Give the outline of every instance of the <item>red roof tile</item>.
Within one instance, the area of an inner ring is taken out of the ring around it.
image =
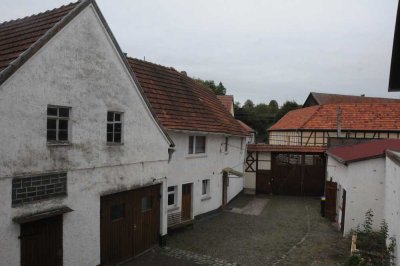
[[[233,135],[247,135],[240,125],[228,112],[212,91],[201,85],[194,80],[179,72],[172,68],[162,66],[136,59],[128,58],[128,62],[136,76],[149,101],[162,125],[168,129],[208,132],[223,133]]]
[[[268,130],[270,131],[289,130],[337,130],[337,108],[340,107],[342,114],[342,123],[341,128],[344,130],[395,131],[400,131],[400,103],[348,103],[346,104],[334,104],[314,106],[295,110],[288,113]]]
[[[0,72],[6,68],[24,52],[26,51],[67,15],[81,2],[76,2],[48,11],[20,19],[4,22],[0,24]]]
[[[256,131],[249,126],[240,120],[237,120],[247,134],[249,134],[249,135],[255,132]]]
[[[349,95],[333,94],[325,93],[311,92],[307,98],[303,106],[306,107],[316,105],[314,104],[321,105],[328,104],[351,103],[387,103],[396,102],[400,103],[400,99],[387,98],[371,97],[359,96],[353,95]]]
[[[234,99],[233,95],[217,95],[217,97],[228,111],[230,113],[234,111],[232,109],[234,104]],[[232,115],[234,115],[233,113]]]
[[[281,152],[302,153],[323,153],[326,151],[326,147],[322,146],[309,146],[287,145],[281,145],[261,144],[248,144],[247,146],[247,150],[249,151],[270,152]]]
[[[330,148],[327,152],[327,154],[333,157],[340,162],[346,164],[357,161],[360,161],[375,158],[384,157],[387,149],[393,150],[400,151],[400,140],[388,139],[382,140],[374,140],[367,142],[358,144],[342,146]]]

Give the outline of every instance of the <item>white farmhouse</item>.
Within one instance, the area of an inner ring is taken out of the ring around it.
[[[331,210],[332,214],[328,213],[337,223],[344,235],[347,234],[358,225],[363,223],[366,211],[372,209],[374,216],[374,221],[373,228],[378,229],[383,219],[387,219],[390,215],[385,215],[385,207],[392,216],[394,209],[398,208],[398,196],[389,191],[398,189],[394,186],[399,184],[395,174],[386,172],[386,168],[391,169],[391,164],[385,155],[385,151],[388,149],[400,150],[400,140],[389,140],[373,140],[368,142],[351,145],[332,147],[327,152],[328,157],[327,162],[327,174],[326,178],[327,184],[325,193],[327,198],[327,211]],[[396,215],[398,219],[398,211]]]
[[[223,206],[244,189],[242,176],[246,149],[246,131],[241,126],[224,107],[211,90],[201,85],[187,76],[185,72],[179,72],[170,67],[165,67],[129,57],[128,61],[159,119],[175,144],[175,150],[168,169],[167,181],[168,187],[168,227],[175,227],[191,223],[196,216],[213,211]]]
[[[0,151],[0,265],[107,265],[128,259],[158,243],[159,237],[167,234],[166,203],[168,164],[173,143],[158,122],[141,91],[129,66],[95,2],[88,0],[75,3],[29,17],[0,24],[0,137],[2,141]],[[220,188],[222,183],[211,175],[198,175],[194,192],[201,195],[201,185],[206,177],[209,183],[207,193],[214,197],[212,189]],[[207,154],[212,161],[211,152],[214,148],[212,137],[208,137]],[[198,212],[216,208],[220,201],[202,207]],[[201,164],[196,162],[191,165],[186,172],[194,172]],[[231,140],[234,145],[240,146],[240,141]],[[220,175],[215,167],[215,176]]]

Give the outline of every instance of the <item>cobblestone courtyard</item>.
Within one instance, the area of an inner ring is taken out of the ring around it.
[[[349,252],[349,245],[325,218],[320,217],[319,210],[319,203],[318,199],[295,197],[278,196],[257,197],[242,195],[229,204],[231,211],[223,211],[196,221],[194,227],[169,234],[167,247],[153,251],[134,261],[134,265],[253,265],[343,265]],[[248,206],[252,206],[253,210],[248,210]]]

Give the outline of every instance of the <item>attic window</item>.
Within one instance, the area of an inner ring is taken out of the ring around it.
[[[191,154],[201,154],[205,153],[206,149],[206,136],[189,136],[189,146],[188,153]]]
[[[123,113],[120,112],[116,112],[111,111],[107,112],[107,143],[112,143],[121,144],[122,142],[122,119]]]
[[[67,143],[69,139],[69,123],[70,109],[69,107],[51,106],[49,105],[47,108],[47,141],[51,143],[63,143],[63,142]]]

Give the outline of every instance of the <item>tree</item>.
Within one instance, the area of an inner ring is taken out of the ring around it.
[[[210,90],[214,92],[214,94],[219,95],[226,95],[226,89],[221,81],[220,81],[218,85],[215,85],[215,81],[213,80],[204,80],[197,78],[195,78],[195,81],[205,86],[210,89]]]

